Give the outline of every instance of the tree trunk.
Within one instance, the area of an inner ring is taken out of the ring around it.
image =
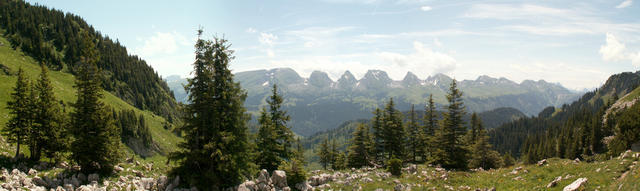
[[[18,159],[18,158],[20,151],[20,139],[18,139],[17,142],[17,147],[16,154],[14,158],[17,159]]]

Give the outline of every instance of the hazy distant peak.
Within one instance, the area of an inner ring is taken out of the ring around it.
[[[392,81],[388,76],[386,72],[381,70],[368,70],[367,72],[361,80],[368,80],[383,81],[388,82]]]
[[[411,72],[407,72],[407,73],[403,79],[402,82],[404,85],[416,85],[421,83],[421,81],[416,75]]]
[[[308,80],[309,84],[318,87],[326,87],[330,86],[333,82],[329,77],[327,73],[319,71],[313,71],[310,76]]]

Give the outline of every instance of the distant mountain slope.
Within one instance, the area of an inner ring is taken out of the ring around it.
[[[626,72],[610,76],[604,85],[594,91],[585,93],[582,97],[570,104],[566,104],[561,107],[549,107],[540,112],[537,116],[524,118],[503,125],[489,131],[490,141],[499,152],[510,152],[516,156],[519,156],[523,145],[528,137],[534,135],[544,136],[544,133],[556,133],[559,131],[572,131],[580,127],[578,125],[572,126],[573,121],[584,122],[580,117],[586,115],[596,115],[603,109],[612,104],[612,108],[624,108],[630,102],[637,99],[640,94],[638,87],[640,84],[640,71],[636,72]],[[601,125],[596,128],[606,128]]]
[[[73,74],[80,59],[82,43],[80,35],[81,31],[86,31],[95,41],[100,58],[97,64],[103,74],[103,88],[128,103],[142,110],[149,110],[172,121],[178,115],[177,104],[167,85],[150,65],[136,55],[131,55],[124,46],[116,40],[104,35],[95,29],[80,16],[39,5],[32,5],[26,1],[0,0],[0,32],[4,34],[8,41],[4,45],[20,50],[31,57],[38,63],[43,63],[47,65],[53,70],[68,72]]]
[[[395,81],[389,78],[386,72],[378,70],[369,70],[359,81],[348,70],[336,81],[332,81],[325,72],[315,71],[307,78],[303,78],[290,68],[277,68],[277,69],[240,72],[235,74],[236,79],[248,93],[246,104],[248,110],[254,114],[265,104],[264,100],[270,93],[270,88],[274,83],[278,84],[285,98],[285,108],[292,116],[291,124],[295,132],[304,136],[308,136],[314,133],[336,127],[344,121],[369,117],[373,109],[380,106],[391,97],[395,98],[399,110],[408,110],[411,104],[424,105],[429,95],[433,93],[435,101],[438,105],[446,103],[445,95],[453,78],[442,74],[438,74],[422,80],[410,72],[400,81]],[[481,112],[503,107],[511,107],[523,112],[527,115],[535,115],[547,106],[558,106],[574,100],[579,95],[557,84],[548,83],[542,80],[536,81],[526,80],[519,84],[504,78],[493,78],[486,76],[481,76],[474,80],[464,80],[459,82],[459,88],[464,92],[463,97],[468,110]],[[182,101],[186,100],[181,84],[187,81],[171,77],[166,79],[177,100]]]
[[[9,111],[7,108],[7,103],[13,90],[17,78],[16,74],[19,68],[22,68],[27,76],[32,80],[36,80],[40,72],[40,67],[35,59],[26,55],[22,52],[11,48],[5,38],[0,35],[0,128],[4,128],[9,118]],[[136,116],[143,116],[149,128],[153,143],[153,150],[145,151],[139,149],[152,149],[150,148],[141,148],[137,145],[130,145],[132,151],[137,153],[142,152],[147,153],[151,152],[166,153],[175,149],[177,143],[181,140],[170,131],[172,130],[164,128],[168,121],[148,110],[141,110],[124,101],[110,92],[104,92],[104,98],[102,99],[108,106],[117,111],[134,111]],[[56,98],[64,104],[66,112],[70,112],[71,106],[76,100],[76,91],[74,87],[75,79],[73,75],[67,72],[55,71],[50,71],[49,74]]]

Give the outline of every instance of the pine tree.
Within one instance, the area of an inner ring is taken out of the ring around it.
[[[190,79],[185,88],[189,95],[189,104],[185,106],[184,126],[180,129],[184,132],[184,142],[179,145],[180,150],[171,154],[170,159],[179,162],[179,167],[172,169],[172,175],[178,175],[189,184],[202,188],[207,188],[213,190],[219,190],[232,187],[239,184],[250,171],[250,165],[248,149],[249,147],[246,122],[249,118],[243,105],[247,93],[240,88],[239,83],[234,82],[228,63],[233,59],[233,51],[229,49],[230,45],[227,40],[214,37],[213,41],[200,39],[203,30],[199,30],[197,42],[195,46],[196,59],[194,63],[194,77]]]
[[[368,153],[370,149],[368,144],[369,134],[366,125],[362,123],[359,123],[357,129],[353,134],[353,138],[351,140],[351,145],[348,150],[349,150],[347,157],[348,161],[348,166],[354,168],[360,168],[364,166],[368,166],[369,157],[369,153]]]
[[[382,164],[384,157],[384,143],[385,135],[383,129],[383,113],[381,109],[377,108],[376,108],[374,112],[374,116],[371,120],[372,138],[372,142],[371,155],[375,161],[379,164]]]
[[[412,163],[416,163],[418,160],[415,158],[420,157],[425,155],[423,151],[425,147],[423,142],[426,138],[424,132],[420,127],[418,123],[416,113],[413,104],[411,107],[409,114],[409,120],[406,126],[406,133],[405,137],[407,138],[407,146],[409,153],[408,155],[410,159],[408,160]]]
[[[300,138],[297,138],[296,141],[296,145],[295,160],[297,160],[299,165],[303,166],[306,165],[305,155],[304,157],[304,155],[305,151],[302,145]]]
[[[328,140],[326,137],[323,142],[320,145],[320,147],[318,151],[317,152],[318,158],[319,156],[319,161],[323,168],[324,169],[326,170],[328,165],[332,163],[330,145]]]
[[[402,115],[399,111],[395,109],[395,105],[391,97],[389,101],[385,107],[383,115],[383,123],[382,130],[384,139],[383,140],[384,151],[387,155],[387,159],[394,158],[404,158],[405,154],[404,127],[402,123]]]
[[[48,70],[45,65],[41,65],[41,72],[39,81],[35,84],[34,92],[37,92],[37,98],[35,102],[36,109],[32,135],[35,143],[32,147],[32,158],[35,160],[39,160],[41,152],[44,152],[46,157],[60,159],[60,154],[68,149],[68,141],[67,130],[65,127],[65,119],[58,102],[54,94],[52,85],[48,75]]]
[[[258,134],[256,144],[257,142],[257,151],[258,153],[256,159],[257,159],[256,163],[260,169],[266,169],[270,171],[276,170],[282,162],[282,160],[279,155],[280,149],[277,140],[277,135],[273,125],[272,126],[270,114],[266,110],[266,108],[262,108],[260,112],[260,116],[258,120],[259,124]]]
[[[478,168],[480,167],[484,169],[498,168],[503,165],[502,159],[499,153],[491,149],[491,146],[488,141],[489,137],[486,134],[486,130],[480,125],[475,129],[476,133],[475,134],[476,138],[475,141],[471,147],[471,157],[469,161],[469,168]],[[476,118],[476,122],[480,120]]]
[[[447,98],[449,105],[447,106],[447,110],[442,121],[442,125],[438,130],[436,134],[435,141],[437,145],[434,158],[436,164],[439,164],[448,169],[459,169],[463,170],[467,168],[467,147],[463,141],[463,137],[466,132],[463,119],[462,118],[465,113],[462,98],[462,92],[457,89],[457,85],[454,79],[451,84]]]
[[[83,172],[88,173],[94,172],[107,173],[111,173],[114,166],[120,157],[119,148],[120,150],[120,130],[115,125],[111,115],[110,109],[100,100],[103,97],[100,83],[101,79],[96,63],[99,58],[95,46],[92,39],[86,31],[82,31],[83,38],[82,61],[79,72],[76,76],[77,101],[73,105],[75,109],[71,116],[72,120],[71,134],[73,134],[75,138],[72,144],[72,157],[81,167]]]
[[[294,152],[291,150],[293,141],[293,134],[291,130],[287,127],[287,123],[290,119],[290,116],[281,108],[284,100],[278,93],[277,85],[274,84],[272,88],[272,94],[267,101],[269,105],[269,110],[272,124],[276,134],[278,146],[281,149],[278,153],[280,157],[284,160],[289,160],[294,156]]]
[[[22,68],[19,68],[17,76],[16,86],[15,86],[11,95],[11,100],[7,102],[7,107],[10,111],[10,118],[7,124],[6,128],[2,128],[2,134],[7,138],[7,142],[17,144],[15,158],[19,157],[21,144],[27,139],[32,127],[33,119],[33,112],[31,108],[33,101],[30,96],[31,92],[28,78],[26,77]]]
[[[471,129],[469,130],[468,137],[468,143],[471,145],[476,144],[474,143],[478,140],[479,132],[482,128],[483,130],[482,122],[478,117],[476,113],[474,112],[471,117]]]
[[[343,152],[337,151],[339,152],[333,153],[335,154],[335,158],[333,163],[332,165],[332,169],[337,170],[341,170],[346,168],[347,164],[347,158],[344,152]]]
[[[423,117],[423,132],[424,136],[422,140],[423,148],[424,152],[422,156],[423,160],[425,160],[432,157],[434,151],[434,147],[435,131],[438,127],[437,126],[437,113],[433,99],[433,95],[430,94],[428,102],[425,108],[425,113]]]
[[[338,149],[338,146],[335,140],[332,140],[330,146],[329,159],[330,157],[331,168],[335,170],[338,170],[339,164],[337,160],[339,156],[340,152]]]

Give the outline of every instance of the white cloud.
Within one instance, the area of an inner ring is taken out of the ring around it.
[[[274,42],[279,38],[275,35],[270,33],[266,33],[262,32],[261,34],[260,32],[259,41],[260,43],[266,45],[273,46]]]
[[[442,44],[439,40],[438,38],[434,38],[434,45],[438,46],[439,47],[443,46],[442,45]]]
[[[420,10],[427,12],[427,11],[431,11],[432,9],[432,7],[428,6],[423,6],[419,8],[422,9]]]
[[[312,27],[306,28],[299,30],[286,31],[285,34],[292,38],[291,40],[296,43],[300,42],[304,42],[303,46],[307,48],[314,48],[322,46],[333,43],[338,40],[338,35],[343,32],[352,30],[356,27],[346,26],[341,27]]]
[[[624,59],[628,56],[625,55],[625,49],[626,49],[625,45],[618,41],[616,37],[612,34],[607,32],[606,37],[606,44],[601,46],[599,51],[602,56],[603,60],[608,61],[619,61]]]
[[[138,55],[161,74],[165,75],[178,74],[184,76],[188,74],[191,69],[190,65],[193,61],[193,48],[192,47],[195,39],[186,37],[183,35],[174,31],[175,32],[157,32],[149,37],[140,39],[143,43],[142,45],[130,50],[131,53]]]
[[[275,54],[273,50],[271,49],[267,49],[266,52],[268,57],[271,58],[275,57]]]
[[[156,34],[144,40],[144,46],[135,48],[134,50],[138,55],[145,56],[152,56],[158,54],[170,54],[175,53],[179,46],[189,45],[191,44],[187,39],[187,38],[180,34],[174,31],[175,32],[170,32],[164,33],[160,32],[156,32]]]
[[[626,0],[622,2],[618,5],[615,7],[619,9],[624,8],[631,6],[633,2],[631,1],[633,0]]]
[[[640,51],[636,52],[638,53],[632,54],[631,55],[631,60],[633,65],[637,67],[640,67]]]
[[[425,47],[421,42],[414,42],[414,53],[408,54],[402,54],[390,52],[382,52],[377,55],[389,66],[388,72],[397,78],[403,76],[407,71],[411,71],[421,76],[425,77],[432,74],[441,73],[449,74],[456,68],[456,60],[447,54],[434,51]]]
[[[598,69],[581,66],[578,67],[561,62],[541,62],[537,61],[526,64],[510,64],[508,68],[505,69],[502,74],[506,76],[508,79],[520,81],[527,79],[543,79],[548,82],[562,82],[563,86],[576,90],[581,90],[587,88],[589,89],[601,85],[609,77],[610,73]]]
[[[248,33],[256,33],[257,31],[257,30],[251,27],[249,29],[248,27],[245,31]]]

